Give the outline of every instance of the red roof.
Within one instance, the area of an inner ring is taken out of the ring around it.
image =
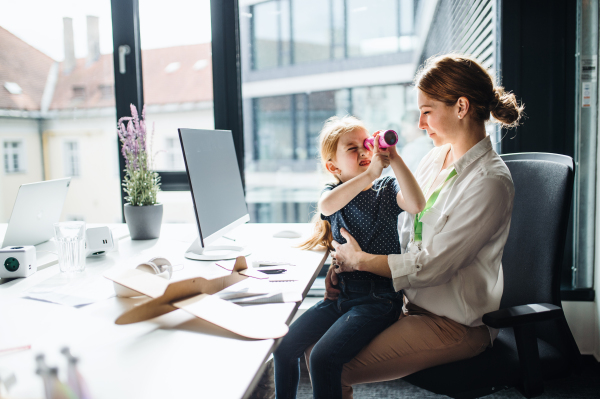
[[[41,101],[49,71],[54,61],[48,56],[36,49],[5,29],[0,26],[0,109],[27,110],[39,110],[41,106]],[[22,90],[22,94],[13,94],[7,90],[5,86],[6,81],[18,84]]]
[[[142,64],[145,102],[149,105],[212,101],[212,80],[211,43],[198,44],[147,50],[142,50]],[[54,61],[48,56],[36,49],[6,30],[0,27],[0,109],[40,110],[42,97],[50,69]],[[96,108],[115,107],[114,91],[113,54],[100,55],[98,60],[88,65],[85,58],[76,60],[76,65],[69,74],[65,74],[61,66],[50,106],[50,110],[81,108]],[[3,86],[7,82],[17,83],[22,89],[22,94],[12,94]]]
[[[142,65],[145,103],[149,105],[191,102],[212,101],[211,43],[199,44],[147,50],[142,50]],[[94,108],[114,106],[114,88],[113,59],[112,54],[105,54],[92,64],[86,66],[86,59],[77,59],[75,68],[66,76],[61,69],[50,109]]]

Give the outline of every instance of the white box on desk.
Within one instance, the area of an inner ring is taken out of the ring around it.
[[[36,250],[34,246],[11,246],[0,249],[0,260],[1,264],[0,269],[0,278],[8,278],[27,277],[36,272],[37,268],[36,261]]]

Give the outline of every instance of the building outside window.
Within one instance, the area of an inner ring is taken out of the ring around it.
[[[80,176],[80,164],[78,143],[75,141],[68,141],[64,143],[64,172],[65,176],[77,177]]]
[[[415,42],[414,25],[416,0],[379,0],[375,2],[366,0],[271,0],[249,6],[243,15],[251,16],[250,36],[252,53],[252,69],[258,70],[276,68],[291,65],[344,59],[354,57],[361,57],[413,51]]]
[[[4,156],[4,167],[5,173],[14,173],[21,172],[25,171],[25,166],[23,150],[24,150],[23,143],[22,141],[5,141],[3,144]]]
[[[185,167],[181,149],[181,146],[178,138],[165,138],[165,155],[166,159],[165,164],[165,170],[170,171],[185,170]]]
[[[416,97],[410,85],[416,68],[413,52],[417,13],[415,0],[384,0],[373,2],[362,0],[280,0],[252,1],[240,7],[240,27],[242,62],[242,89],[244,120],[246,197],[252,222],[309,222],[314,212],[323,187],[332,177],[322,170],[319,158],[318,136],[326,120],[333,116],[353,115],[362,120],[371,132],[381,129],[395,129],[400,135],[399,152],[407,142],[413,142],[414,163],[420,162],[420,155],[432,148],[431,140],[412,126],[402,131],[416,110]],[[423,151],[414,147],[423,145]]]

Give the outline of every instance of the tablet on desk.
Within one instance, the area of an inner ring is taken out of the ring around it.
[[[53,224],[58,222],[64,205],[71,178],[66,178],[20,185],[3,242],[2,247],[12,246],[37,245],[46,241],[53,237]]]

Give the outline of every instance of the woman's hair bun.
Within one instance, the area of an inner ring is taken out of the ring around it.
[[[489,109],[493,117],[502,124],[502,127],[507,128],[512,128],[518,126],[521,118],[523,114],[524,106],[518,102],[514,94],[510,92],[506,92],[502,86],[496,86],[494,89],[494,97],[490,103]]]

